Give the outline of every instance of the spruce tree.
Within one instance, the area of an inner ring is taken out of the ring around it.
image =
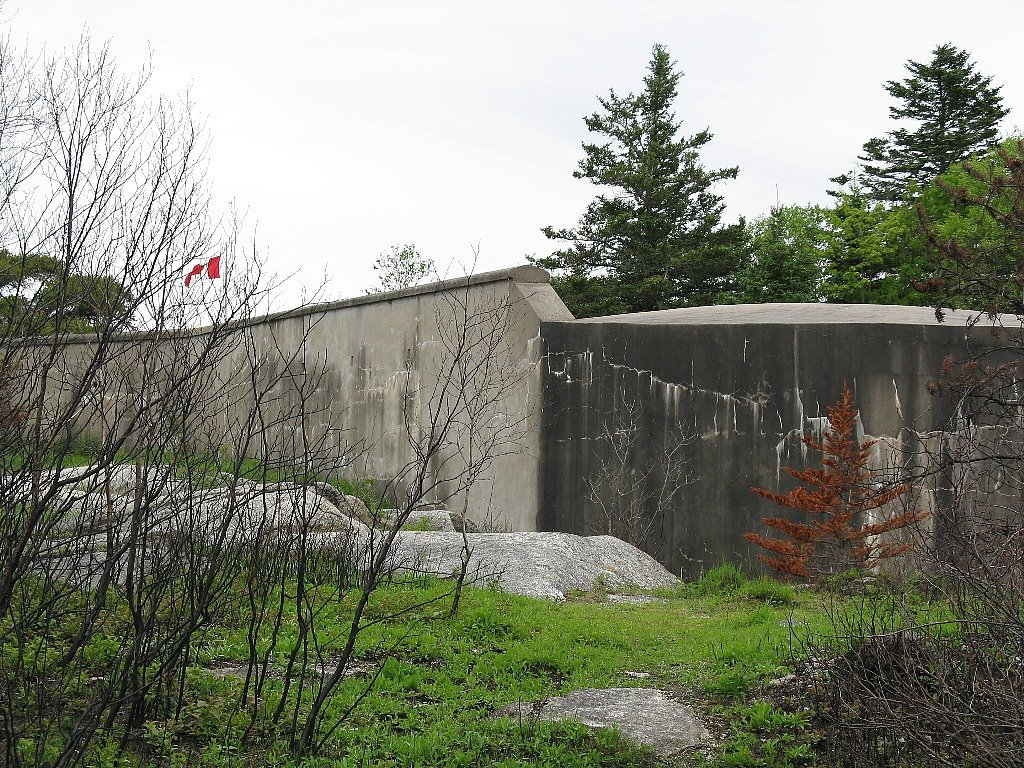
[[[584,119],[588,130],[601,138],[583,146],[585,156],[573,175],[610,190],[593,200],[574,229],[543,228],[546,237],[567,242],[569,247],[533,262],[557,272],[554,283],[576,316],[621,312],[647,311],[712,303],[721,292],[732,287],[730,280],[742,257],[743,223],[722,226],[724,203],[711,189],[718,181],[737,177],[738,167],[708,170],[700,163],[698,151],[713,138],[707,129],[688,137],[680,135],[681,126],[672,109],[681,76],[664,45],[654,45],[643,92],[621,96],[611,91],[607,98],[599,98],[601,110]]]
[[[909,544],[881,536],[907,527],[924,519],[928,513],[915,510],[883,509],[912,490],[907,483],[886,484],[878,482],[867,463],[875,440],[859,441],[856,427],[859,413],[847,386],[840,399],[828,408],[829,428],[820,442],[807,435],[801,439],[806,446],[822,453],[821,466],[800,470],[784,467],[787,473],[804,484],[782,495],[763,488],[750,488],[753,492],[781,506],[813,515],[805,521],[776,517],[763,518],[764,524],[782,534],[782,538],[746,533],[744,538],[772,553],[756,555],[765,564],[787,575],[811,579],[852,568],[871,570],[883,560],[897,557],[908,551]]]
[[[924,188],[953,165],[969,157],[982,154],[997,143],[999,122],[1009,112],[1002,104],[1001,89],[992,85],[992,78],[977,73],[968,53],[950,44],[942,44],[934,49],[930,63],[909,62],[905,65],[911,76],[899,82],[889,80],[885,85],[887,92],[899,102],[890,107],[890,118],[915,120],[917,127],[912,130],[899,128],[865,143],[860,160],[864,163],[862,181],[873,199],[884,202],[902,201],[911,184]]]

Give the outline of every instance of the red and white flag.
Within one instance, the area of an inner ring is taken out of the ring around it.
[[[188,287],[194,278],[201,277],[204,271],[210,279],[215,279],[220,277],[220,256],[211,257],[208,262],[199,264],[194,266],[184,279],[185,286]]]

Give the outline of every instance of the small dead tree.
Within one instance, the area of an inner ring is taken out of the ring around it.
[[[753,492],[779,505],[818,516],[807,522],[775,517],[764,518],[765,525],[780,532],[786,538],[769,538],[756,533],[747,533],[743,537],[773,554],[757,556],[765,564],[789,576],[812,579],[853,568],[865,571],[875,568],[881,561],[900,556],[909,549],[909,544],[884,541],[884,535],[913,525],[926,517],[925,512],[909,511],[891,513],[882,519],[870,523],[868,517],[911,491],[910,484],[902,483],[888,487],[875,482],[867,465],[871,448],[877,441],[859,442],[855,434],[858,413],[848,386],[838,401],[828,408],[830,426],[821,443],[806,435],[802,441],[811,449],[822,453],[821,467],[799,470],[786,467],[785,472],[810,487],[797,487],[783,495],[761,488],[751,488]]]

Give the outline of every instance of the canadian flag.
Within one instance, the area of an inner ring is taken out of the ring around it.
[[[220,277],[220,256],[211,257],[208,262],[195,265],[184,279],[185,286],[188,287],[194,278],[201,277],[204,270],[206,271],[207,275],[210,279],[215,279]]]

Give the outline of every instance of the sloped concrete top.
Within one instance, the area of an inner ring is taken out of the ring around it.
[[[572,321],[576,323],[599,324],[688,325],[828,324],[869,324],[966,326],[977,314],[963,310],[947,310],[943,322],[938,322],[933,308],[890,305],[801,303],[773,303],[769,304],[717,305],[588,318]],[[1019,325],[1021,321],[1011,316],[1004,316],[1004,325]],[[989,324],[983,319],[979,325]]]

